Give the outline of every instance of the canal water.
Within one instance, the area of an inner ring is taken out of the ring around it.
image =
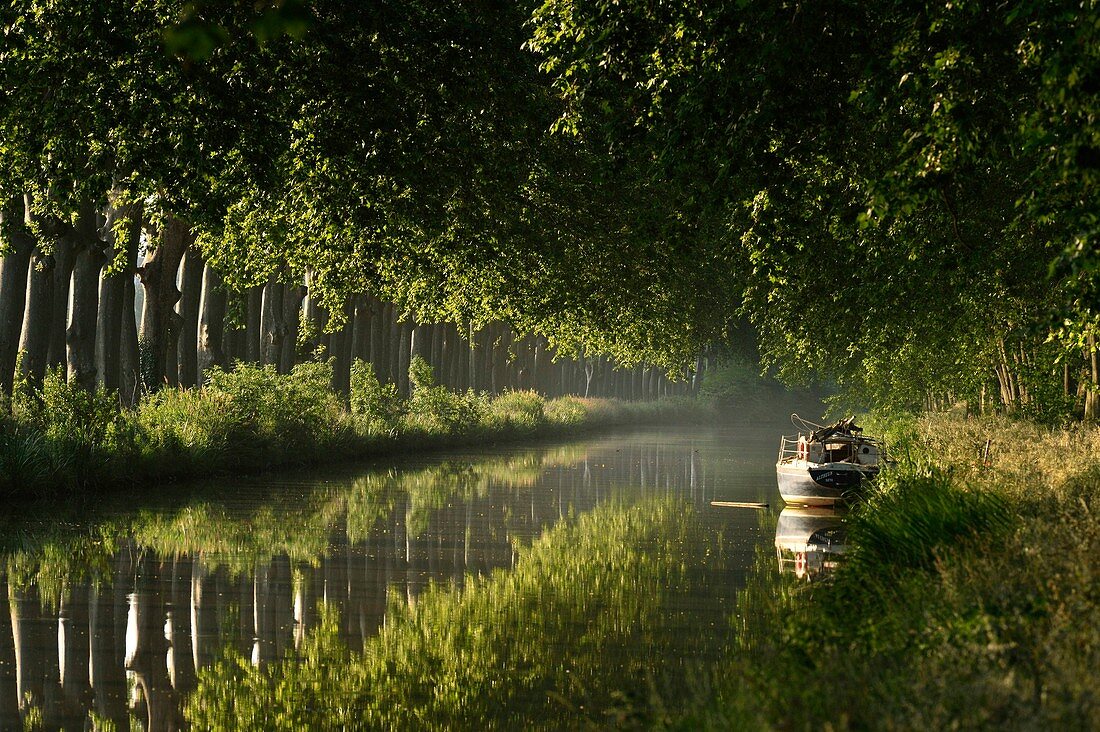
[[[478,449],[362,466],[184,485],[153,486],[88,502],[29,506],[0,522],[0,642],[0,729],[283,729],[580,727],[644,723],[692,693],[729,641],[738,592],[762,551],[774,553],[776,509],[764,511],[712,506],[711,501],[779,503],[773,470],[780,424],[632,429],[570,442]]]

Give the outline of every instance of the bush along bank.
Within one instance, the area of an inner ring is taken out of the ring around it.
[[[1059,431],[1002,419],[970,420],[937,415],[883,424],[896,446],[897,469],[886,473],[848,520],[849,552],[834,575],[807,585],[777,571],[774,554],[763,552],[741,600],[735,624],[736,648],[681,721],[684,728],[809,728],[813,727],[893,729],[1096,729],[1100,718],[1100,696],[1094,675],[1100,663],[1100,523],[1096,514],[1100,492],[1100,430],[1086,426]]]
[[[472,391],[455,393],[435,383],[430,365],[416,357],[410,365],[410,397],[402,398],[393,384],[381,384],[369,364],[357,360],[352,368],[350,394],[347,401],[331,390],[332,366],[324,362],[302,363],[283,376],[272,367],[238,364],[232,371],[212,370],[204,387],[196,389],[165,389],[147,397],[135,409],[120,409],[115,394],[102,390],[90,393],[68,382],[58,372],[47,375],[40,389],[16,388],[9,409],[0,411],[0,495],[36,495],[150,479],[192,477],[365,457],[397,451],[566,434],[635,422],[694,418],[707,410],[686,397],[643,402],[565,397],[549,400],[532,391],[509,391],[496,396]]]

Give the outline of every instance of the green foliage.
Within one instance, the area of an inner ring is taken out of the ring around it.
[[[658,4],[629,0],[550,0],[534,10],[530,44],[561,101],[557,130],[605,146],[622,166],[635,162],[664,184],[674,181],[690,200],[665,199],[656,217],[690,216],[715,243],[696,244],[713,258],[708,277],[725,278],[727,293],[714,302],[735,301],[756,328],[764,361],[788,381],[835,381],[855,401],[907,409],[922,406],[931,394],[976,402],[993,381],[993,368],[1032,362],[1048,334],[1066,348],[1096,319],[1098,221],[1096,83],[1098,65],[1096,7],[1090,1],[913,3],[838,2],[808,6],[740,1]],[[1031,402],[1042,420],[1064,412],[1062,398]]]
[[[353,416],[362,422],[369,433],[386,433],[396,429],[404,410],[396,385],[391,383],[381,384],[376,375],[372,364],[357,358],[352,361],[350,369],[350,409]]]
[[[922,470],[914,466],[901,475],[888,471],[863,503],[858,506],[849,519],[849,539],[855,548],[845,560],[861,582],[874,573],[884,577],[910,569],[931,570],[938,556],[968,540],[993,542],[1011,526],[1010,506],[1001,496],[988,491],[968,489],[957,484],[948,472],[938,469]]]
[[[546,400],[535,391],[507,391],[491,401],[487,417],[489,424],[521,430],[533,431],[543,426],[547,422]],[[563,417],[563,412],[559,412],[556,416]]]
[[[705,374],[699,389],[699,394],[702,399],[716,402],[723,407],[740,409],[766,407],[771,405],[777,397],[783,396],[786,391],[780,384],[769,378],[760,375],[759,367],[742,361],[729,361],[709,370]]]
[[[5,456],[2,460],[8,479],[14,485],[24,481],[31,490],[41,490],[49,480],[80,484],[111,469],[116,462],[124,463],[129,456],[130,432],[119,411],[116,397],[101,388],[94,392],[89,392],[74,384],[67,383],[61,367],[47,371],[40,390],[28,392],[26,385],[21,385],[15,396],[12,419],[8,426]]]
[[[347,427],[337,396],[330,390],[332,363],[307,362],[294,367],[290,374],[280,376],[271,365],[261,367],[238,363],[231,372],[212,368],[203,391],[215,402],[220,403],[232,418],[235,429],[246,443],[254,440],[269,449],[276,447],[281,458],[298,455],[307,460],[319,452],[337,446],[346,436]]]
[[[480,425],[487,408],[486,399],[471,390],[464,393],[451,392],[445,387],[435,385],[432,367],[421,356],[414,356],[410,361],[409,374],[411,394],[408,402],[404,423],[407,428],[432,434],[447,434],[455,432],[464,426]]]

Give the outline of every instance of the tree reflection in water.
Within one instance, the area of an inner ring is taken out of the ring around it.
[[[690,443],[627,441],[516,453],[495,459],[450,461],[418,470],[372,472],[349,483],[280,486],[260,499],[241,488],[241,501],[199,495],[176,505],[114,512],[73,526],[54,521],[37,533],[11,523],[0,534],[9,545],[0,578],[10,612],[0,613],[0,729],[36,727],[47,729],[259,729],[347,728],[400,725],[555,725],[650,719],[663,701],[675,700],[695,665],[717,656],[728,630],[729,602],[745,567],[731,560],[730,518],[702,509],[714,495],[717,473]]]

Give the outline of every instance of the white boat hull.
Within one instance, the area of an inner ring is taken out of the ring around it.
[[[844,501],[856,493],[864,481],[877,474],[877,468],[847,463],[811,463],[803,459],[795,459],[777,463],[777,481],[780,494],[786,503],[809,506],[831,506]]]

